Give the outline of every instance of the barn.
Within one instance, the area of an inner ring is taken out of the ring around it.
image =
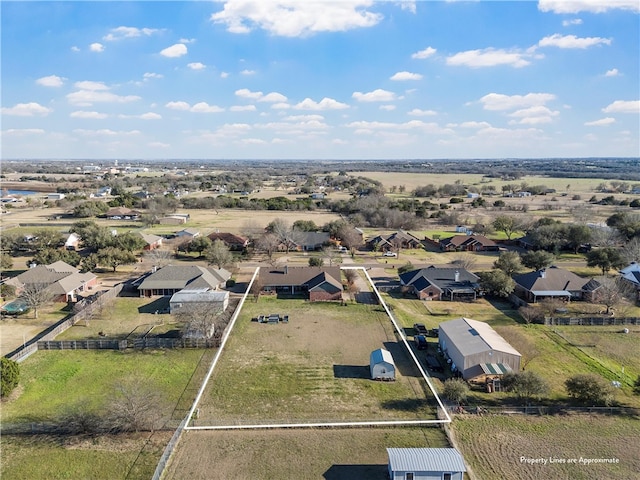
[[[395,364],[390,352],[384,349],[377,349],[372,352],[370,356],[370,366],[371,378],[374,380],[395,380]]]
[[[389,463],[388,462],[389,479],[394,480],[463,480],[466,467],[462,455],[454,448],[387,448]]]
[[[520,368],[521,354],[515,349],[486,323],[462,317],[457,319],[441,323],[439,327],[439,344],[442,351],[450,360],[452,370],[460,372],[465,380],[485,375],[500,375],[511,371],[518,372]]]

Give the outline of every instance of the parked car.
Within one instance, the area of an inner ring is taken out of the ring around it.
[[[387,251],[383,253],[384,258],[385,257],[397,257],[397,253],[389,251]]]
[[[439,337],[439,328],[432,328],[434,329],[430,329],[427,335],[427,336],[437,338]]]
[[[415,323],[413,326],[415,333],[415,335],[421,335],[426,336],[428,332],[428,331],[425,325],[421,323]]]
[[[418,350],[424,350],[428,348],[427,338],[423,335],[417,335],[415,336],[414,337],[414,341],[415,345]]]

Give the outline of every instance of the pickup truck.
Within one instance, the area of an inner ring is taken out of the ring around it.
[[[424,324],[420,323],[415,323],[413,326],[415,334],[416,335],[422,335],[426,336],[428,333],[428,331]]]

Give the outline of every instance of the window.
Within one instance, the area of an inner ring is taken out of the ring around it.
[[[414,480],[414,473],[412,472],[407,472],[405,475],[405,480]]]
[[[443,473],[443,480],[452,480],[452,473]]]

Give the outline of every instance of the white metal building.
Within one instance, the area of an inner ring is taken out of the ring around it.
[[[388,466],[390,480],[463,480],[466,467],[462,455],[454,448],[387,448],[389,461]]]
[[[483,375],[499,375],[510,371],[519,372],[520,366],[521,354],[516,350],[502,337],[486,323],[462,317],[457,319],[441,323],[439,327],[439,344],[441,349],[451,361],[452,370],[459,371],[464,379],[468,379]]]
[[[370,366],[371,378],[375,380],[395,380],[395,364],[390,352],[382,348],[373,351],[370,356]]]

